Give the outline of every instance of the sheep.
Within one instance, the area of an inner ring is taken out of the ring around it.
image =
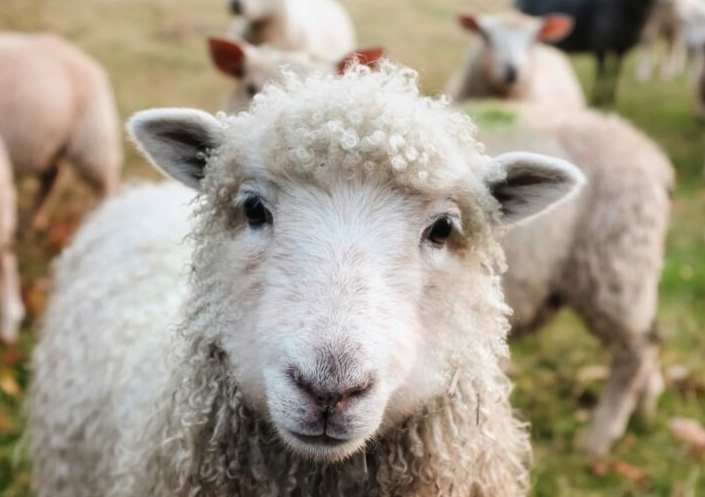
[[[44,227],[47,222],[47,201],[57,178],[60,162],[65,159],[71,162],[77,175],[101,195],[110,195],[117,189],[122,157],[121,138],[112,90],[107,76],[98,63],[70,43],[55,35],[0,32],[0,65],[3,69],[0,81],[0,136],[4,139],[17,181],[29,176],[39,176],[40,184],[32,211],[33,227]]]
[[[371,66],[383,56],[383,50],[379,48],[359,49],[336,62],[316,60],[303,52],[277,50],[267,46],[254,46],[244,42],[237,42],[226,39],[213,37],[209,39],[209,49],[213,64],[220,72],[238,81],[225,104],[225,109],[230,112],[246,109],[254,97],[269,83],[281,80],[283,76],[282,67],[301,76],[317,71],[332,74],[342,72],[353,59]]]
[[[663,79],[671,79],[684,70],[686,61],[685,50],[681,38],[679,12],[679,4],[684,2],[680,0],[658,0],[643,30],[641,37],[642,53],[637,68],[637,79],[643,82],[648,81],[652,75],[661,50],[663,51],[661,63],[661,75]],[[663,48],[659,45],[663,41]]]
[[[12,249],[14,238],[16,219],[16,207],[15,202],[16,198],[12,171],[7,153],[2,140],[0,140],[0,339],[10,343],[16,339],[19,324],[23,317],[24,311],[20,294],[20,290],[16,259]]]
[[[242,40],[254,45],[267,44],[276,49],[303,52],[316,59],[323,61],[338,60],[354,50],[356,43],[355,30],[350,16],[338,2],[333,0],[231,0],[230,5],[231,11],[238,16],[231,31],[231,35],[237,40]]]
[[[147,208],[158,195],[154,187],[113,201],[86,223],[58,263],[55,288],[35,355],[29,426],[37,497],[216,496],[454,496],[513,497],[527,495],[530,445],[525,423],[515,418],[508,400],[512,385],[499,364],[508,353],[504,337],[509,327],[498,274],[504,264],[498,234],[575,194],[585,178],[567,161],[521,152],[490,158],[481,153],[470,119],[450,110],[446,100],[419,96],[416,72],[384,61],[377,72],[358,65],[341,76],[314,74],[304,79],[294,75],[264,89],[248,112],[216,117],[197,110],[165,109],[139,112],[128,124],[133,140],[155,166],[196,191],[188,249],[174,242],[183,238],[186,221],[163,222],[190,198],[174,199],[170,208]],[[171,241],[153,240],[153,229],[163,230]]]
[[[665,45],[665,51],[661,72],[664,79],[671,79],[685,69],[688,64],[697,66],[698,53],[705,42],[705,2],[701,0],[659,0],[642,36],[642,43],[644,47],[644,52],[637,68],[637,77],[642,81],[648,81],[653,71],[653,66],[658,57],[659,41],[663,41]]]
[[[652,11],[657,0],[515,0],[516,6],[527,15],[544,15],[558,13],[570,15],[575,21],[574,30],[564,39],[557,43],[558,47],[567,52],[588,52],[594,54],[597,59],[597,73],[593,93],[593,102],[598,105],[614,103],[622,61],[625,54],[639,42],[642,31]],[[610,55],[614,56],[610,62]]]
[[[503,13],[477,16],[466,14],[459,15],[458,19],[462,27],[479,35],[483,41],[473,48],[463,71],[452,79],[446,91],[451,98],[459,102],[469,98],[497,97],[531,101],[567,110],[584,108],[586,104],[582,89],[568,58],[556,49],[537,42],[542,41],[556,41],[568,35],[572,28],[572,21],[568,16],[550,15],[543,18],[536,18],[513,11]]]
[[[659,283],[669,214],[669,190],[673,187],[674,173],[668,158],[652,141],[619,117],[587,110],[567,116],[536,106],[492,102],[463,108],[481,123],[489,118],[494,124],[486,124],[479,135],[492,154],[518,149],[555,155],[575,163],[588,178],[587,187],[576,197],[555,210],[510,232],[502,242],[507,256],[508,270],[503,280],[507,301],[514,311],[512,318],[513,333],[537,329],[565,305],[575,311],[589,329],[612,353],[611,372],[591,423],[581,443],[588,454],[604,455],[615,441],[622,436],[632,412],[638,407],[647,417],[653,413],[663,384],[658,361],[658,329],[656,319]]]

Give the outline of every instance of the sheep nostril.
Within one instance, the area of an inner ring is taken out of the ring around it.
[[[517,68],[512,65],[510,65],[506,67],[505,74],[505,80],[507,84],[512,84],[516,82],[518,78],[518,73]]]
[[[343,410],[347,407],[349,402],[364,395],[370,391],[373,385],[371,380],[361,383],[354,387],[331,390],[321,389],[314,386],[314,383],[308,380],[296,368],[290,368],[287,373],[293,384],[314,404],[320,409],[329,410]]]
[[[240,1],[241,0],[232,0],[230,3],[230,8],[232,13],[238,15],[242,14],[242,5]]]

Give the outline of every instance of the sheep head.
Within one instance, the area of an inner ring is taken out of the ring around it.
[[[532,51],[536,42],[556,43],[569,35],[573,28],[573,21],[571,17],[560,14],[554,14],[543,17],[533,17],[517,12],[511,11],[506,13],[481,15],[463,14],[458,15],[458,21],[462,28],[481,36],[482,44],[482,70],[485,81],[499,94],[509,95],[531,78],[533,61]]]
[[[565,198],[582,183],[582,173],[565,161],[520,152],[492,159],[483,155],[468,118],[448,110],[446,102],[418,96],[415,72],[385,63],[378,73],[359,66],[341,76],[312,75],[304,81],[292,75],[280,86],[269,86],[248,112],[216,117],[197,110],[169,109],[143,111],[130,120],[131,135],[148,158],[162,171],[200,192],[202,225],[195,235],[192,332],[207,336],[227,355],[231,376],[248,405],[268,418],[290,450],[318,459],[339,460],[362,449],[366,443],[447,392],[459,368],[475,388],[489,390],[500,371],[497,358],[505,354],[506,310],[495,270],[502,258],[496,236],[503,227],[534,215]]]
[[[225,38],[209,38],[209,50],[213,64],[221,73],[236,80],[236,85],[229,98],[227,105],[229,111],[245,110],[255,96],[260,93],[266,84],[279,82],[284,78],[283,69],[301,76],[317,71],[329,74],[343,73],[348,65],[355,62],[372,65],[382,57],[384,51],[379,48],[359,49],[338,61],[324,61],[318,60],[303,52],[278,50],[267,46],[255,46],[243,41],[233,41]]]

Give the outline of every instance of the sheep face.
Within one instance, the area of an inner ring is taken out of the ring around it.
[[[201,192],[204,217],[194,260],[193,309],[199,309],[192,326],[225,353],[239,391],[250,406],[268,417],[284,442],[295,452],[318,459],[335,460],[347,457],[439,396],[446,394],[459,365],[472,364],[472,381],[478,384],[499,373],[496,358],[504,352],[505,319],[498,278],[491,267],[501,259],[493,234],[494,228],[534,214],[573,191],[582,177],[572,165],[532,154],[512,154],[492,160],[480,154],[468,120],[447,110],[444,103],[418,97],[413,76],[392,67],[378,74],[358,69],[339,78],[315,76],[303,82],[293,77],[284,87],[270,87],[247,113],[219,120],[197,110],[148,110],[132,119],[131,132],[142,149],[158,167]]]
[[[457,17],[463,28],[480,35],[482,40],[481,57],[481,67],[483,78],[488,85],[499,94],[506,96],[512,95],[516,89],[527,84],[532,76],[533,64],[533,48],[538,41],[556,42],[568,35],[572,29],[573,23],[572,18],[561,15],[552,15],[541,18],[531,17],[515,12],[501,14],[477,16],[462,14]]]

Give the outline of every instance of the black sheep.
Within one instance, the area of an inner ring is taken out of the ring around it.
[[[598,104],[614,102],[616,88],[623,56],[639,42],[643,28],[657,0],[516,0],[517,7],[527,14],[540,16],[555,13],[563,13],[573,17],[575,25],[571,34],[556,45],[568,53],[587,52],[594,54],[597,60],[597,73],[592,101]]]

